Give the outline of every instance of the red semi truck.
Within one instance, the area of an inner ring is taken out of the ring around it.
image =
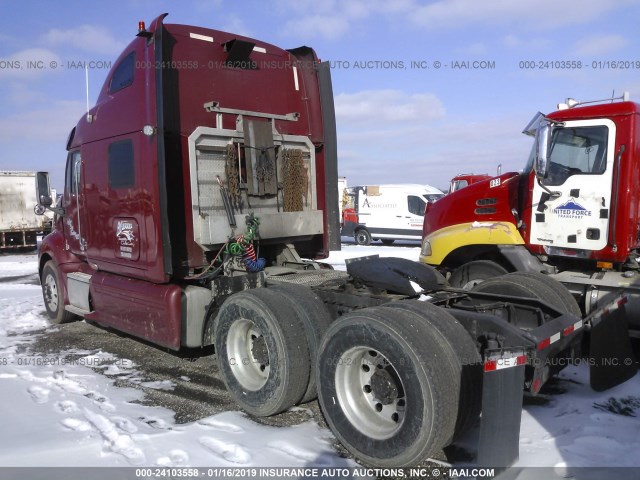
[[[61,202],[54,208],[46,172],[37,175],[38,203],[58,213],[54,231],[44,238],[38,259],[45,306],[52,322],[61,323],[82,317],[175,350],[214,345],[220,376],[240,406],[254,416],[269,416],[316,398],[334,435],[362,462],[380,466],[414,465],[453,441],[481,417],[479,462],[489,466],[510,465],[517,457],[523,388],[536,394],[560,363],[549,360],[577,356],[585,323],[608,332],[624,312],[625,295],[611,297],[607,306],[583,320],[574,299],[560,286],[550,287],[545,277],[512,275],[498,281],[499,294],[452,289],[435,269],[408,260],[367,258],[350,261],[346,273],[320,268],[320,263],[302,258],[322,259],[339,244],[335,119],[329,67],[308,47],[286,50],[242,36],[199,27],[165,24],[163,14],[146,29],[144,25],[110,70],[96,105],[80,120],[69,136],[65,187]],[[613,368],[597,361],[592,365],[592,385],[602,390],[635,375],[635,366]],[[606,344],[599,343],[596,360],[610,354]],[[425,293],[431,301],[417,301]]]
[[[624,288],[639,292],[640,268],[640,193],[637,187],[640,181],[640,105],[629,101],[626,95],[619,99],[579,103],[570,98],[554,112],[546,116],[538,113],[523,133],[537,137],[529,160],[522,173],[506,173],[452,194],[430,207],[424,222],[421,261],[452,274],[448,281],[455,286],[469,288],[486,279],[514,271],[544,272],[564,284],[579,301],[583,312],[587,314],[597,308],[606,295]],[[632,336],[640,326],[640,297],[632,295],[627,306]]]

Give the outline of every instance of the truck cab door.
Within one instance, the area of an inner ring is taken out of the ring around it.
[[[538,182],[534,182],[530,243],[536,245],[543,245],[548,254],[564,255],[565,249],[584,251],[599,251],[607,246],[611,207],[611,198],[615,151],[616,126],[612,121],[605,119],[566,121],[564,126],[555,128],[552,135],[549,159],[549,174],[542,181],[542,187]]]
[[[84,256],[86,249],[86,240],[84,236],[83,225],[83,215],[81,201],[81,195],[82,165],[81,154],[79,150],[69,152],[67,160],[65,183],[65,188],[62,200],[62,205],[65,211],[63,220],[64,228],[64,234],[66,242],[70,251],[77,255]]]

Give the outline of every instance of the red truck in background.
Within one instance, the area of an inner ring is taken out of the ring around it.
[[[364,463],[385,467],[415,465],[452,442],[481,418],[478,463],[489,466],[511,465],[517,457],[523,388],[536,395],[558,366],[577,356],[585,324],[607,333],[625,311],[625,295],[608,298],[608,303],[583,320],[573,297],[560,285],[550,285],[547,277],[517,274],[494,280],[492,292],[451,289],[436,269],[403,259],[360,258],[348,262],[346,274],[302,258],[321,259],[340,246],[336,136],[330,70],[308,46],[287,51],[251,38],[199,27],[165,24],[163,14],[146,29],[141,21],[137,36],[125,49],[109,73],[96,104],[69,134],[65,187],[61,202],[54,208],[46,172],[37,173],[38,203],[57,213],[54,231],[43,239],[38,259],[45,308],[53,324],[83,317],[176,351],[214,345],[220,377],[240,406],[255,417],[273,415],[317,397],[330,429],[347,449]],[[603,364],[600,359],[627,353],[610,352],[597,334],[591,380],[595,389],[606,389],[635,375],[636,365]],[[431,300],[417,301],[425,293]]]
[[[459,190],[475,183],[486,180],[492,178],[489,174],[478,174],[468,173],[470,174],[463,173],[456,176],[451,180],[448,192],[449,193]]]
[[[640,147],[640,106],[624,97],[619,101],[585,102],[581,104],[571,99],[547,116],[538,114],[524,132],[537,138],[527,165],[522,173],[506,173],[451,194],[432,206],[425,217],[421,261],[451,274],[450,284],[468,289],[483,280],[512,271],[545,272],[565,285],[579,301],[583,312],[587,314],[599,306],[606,295],[637,283],[640,279]],[[627,307],[632,328],[640,328],[640,300],[633,294]]]

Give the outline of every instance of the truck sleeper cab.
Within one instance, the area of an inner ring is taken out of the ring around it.
[[[326,193],[336,188],[335,127],[328,69],[320,64],[312,49],[283,50],[268,44],[232,34],[195,27],[164,24],[162,15],[136,37],[120,56],[106,80],[96,105],[80,120],[69,136],[65,189],[56,233],[43,244],[40,260],[41,273],[48,261],[53,261],[61,284],[59,292],[62,303],[75,313],[172,348],[201,346],[203,341],[203,299],[208,289],[184,283],[206,270],[214,258],[236,238],[247,233],[249,212],[259,224],[260,256],[268,267],[277,264],[305,268],[299,257],[325,258],[331,242],[336,243],[338,228],[330,213],[338,210],[335,195]],[[75,287],[82,290],[83,301],[71,304]],[[237,260],[238,275],[245,271],[245,262]]]

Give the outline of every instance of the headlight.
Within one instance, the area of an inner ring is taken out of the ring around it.
[[[429,241],[425,239],[423,242],[421,250],[421,256],[430,256],[432,255],[432,251],[431,246]]]

